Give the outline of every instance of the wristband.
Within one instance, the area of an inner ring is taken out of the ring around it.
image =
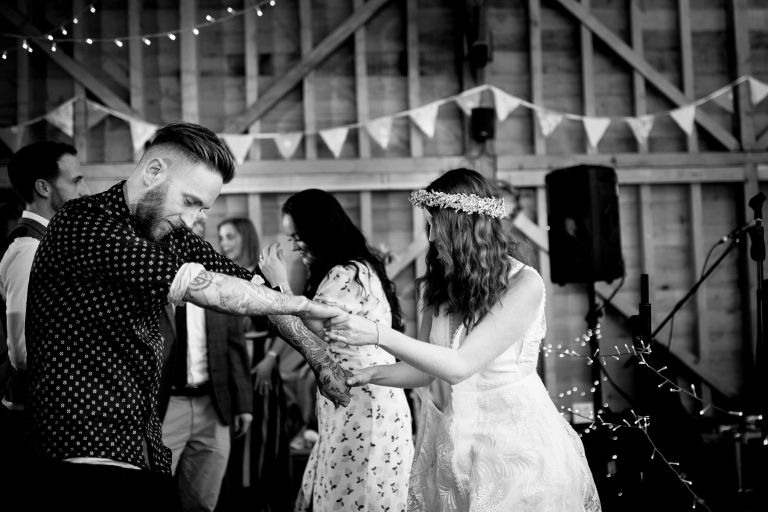
[[[268,352],[267,350],[266,356],[270,356],[274,358],[277,358],[278,356],[277,352],[273,350],[269,350]]]

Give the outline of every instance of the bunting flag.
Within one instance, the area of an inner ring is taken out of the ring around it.
[[[476,91],[472,92],[459,94],[455,99],[456,104],[461,108],[465,115],[470,116],[473,108],[477,108],[480,104],[481,96],[482,91]]]
[[[108,114],[96,104],[90,100],[86,100],[86,105],[87,127],[89,130],[101,122]]]
[[[347,137],[348,131],[348,127],[340,127],[324,130],[320,130],[319,133],[321,137],[333,154],[335,158],[339,157],[344,143]]]
[[[582,121],[590,144],[593,148],[597,148],[600,141],[604,135],[611,122],[611,118],[597,117],[584,117]]]
[[[365,125],[367,130],[370,135],[382,149],[386,149],[388,146],[392,130],[393,121],[393,117],[389,116],[387,117],[383,117],[369,121]]]
[[[647,142],[654,123],[654,116],[650,115],[646,115],[638,117],[631,117],[625,118],[625,120],[631,129],[635,137],[639,144],[645,145]]]
[[[0,138],[14,153],[20,149],[24,130],[24,126],[12,126],[8,127],[0,128]]]
[[[751,99],[753,106],[758,105],[768,94],[768,84],[760,81],[754,78],[750,77],[749,79],[751,95]]]
[[[723,93],[716,96],[712,98],[713,102],[725,110],[730,113],[734,113],[733,96],[733,91],[729,89]]]
[[[73,113],[74,115],[73,104],[76,99],[70,99],[54,109],[50,111],[45,115],[45,119],[69,137],[73,137],[74,131]]]
[[[523,102],[518,98],[513,96],[495,87],[491,87],[492,92],[494,97],[494,101],[497,115],[499,121],[502,122]]]
[[[543,109],[537,109],[536,112],[543,135],[547,137],[552,134],[562,121],[564,119],[564,115]]]
[[[691,135],[693,131],[696,109],[695,105],[688,105],[671,111],[669,114],[687,135]]]
[[[303,132],[291,132],[293,133],[281,134],[276,135],[274,139],[276,145],[283,159],[291,159],[303,137]]]
[[[159,127],[158,125],[131,118],[132,119],[126,119],[129,125],[131,134],[134,152],[142,151],[146,142],[152,137]]]
[[[253,134],[219,134],[229,148],[234,158],[238,165],[242,165],[244,162],[253,141]]]
[[[420,128],[422,132],[430,138],[434,137],[437,114],[439,104],[438,102],[434,102],[415,109],[409,112],[410,117],[416,125]]]

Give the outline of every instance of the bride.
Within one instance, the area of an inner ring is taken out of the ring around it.
[[[501,220],[506,214],[501,193],[476,172],[458,168],[444,174],[425,189],[411,194],[411,203],[426,210],[430,244],[426,259],[427,273],[417,280],[425,304],[422,342],[358,316],[343,314],[325,322],[328,341],[353,345],[375,345],[395,356],[401,362],[363,368],[347,381],[352,387],[372,384],[406,388],[426,386],[436,376],[452,385],[452,400],[445,414],[425,399],[410,481],[408,508],[412,511],[482,511],[599,512],[601,504],[578,436],[557,411],[535,370],[540,343],[545,333],[544,284],[537,271],[514,258],[514,245],[505,235]]]

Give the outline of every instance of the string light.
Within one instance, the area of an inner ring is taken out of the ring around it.
[[[7,51],[3,51],[2,56],[2,60],[7,60]]]
[[[119,39],[115,39],[114,44],[121,48],[123,47],[123,43]]]
[[[56,28],[47,33],[32,37],[20,34],[5,34],[6,36],[24,40],[31,39],[45,39],[52,43],[71,42],[92,45],[96,42],[112,42],[122,49],[125,41],[133,39],[140,40],[149,47],[151,39],[167,37],[172,41],[176,41],[176,35],[183,32],[190,31],[196,36],[200,34],[200,29],[215,24],[221,23],[255,10],[258,16],[263,16],[262,6],[269,4],[270,8],[276,6],[275,1],[262,0],[257,3],[238,10],[232,7],[227,7],[220,17],[209,13],[205,15],[205,22],[191,26],[178,28],[174,30],[136,35],[124,35],[116,37],[93,37],[71,38],[67,24],[77,25],[85,14],[96,14],[96,2],[92,3],[85,9],[69,20],[61,24]],[[22,45],[23,49],[31,52],[28,45]],[[123,44],[117,44],[118,39]]]
[[[54,43],[56,42],[52,43],[51,50],[52,52],[56,52],[57,50],[56,43]]]
[[[145,37],[144,39],[143,37],[143,41],[145,45],[150,46],[151,44],[151,40]]]

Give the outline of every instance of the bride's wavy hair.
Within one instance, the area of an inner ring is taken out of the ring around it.
[[[421,290],[425,305],[437,308],[441,307],[448,313],[459,315],[467,329],[474,327],[500,299],[508,286],[511,264],[510,256],[517,257],[517,241],[508,234],[501,219],[482,214],[471,214],[449,208],[437,208],[431,207],[427,209],[431,215],[435,241],[430,244],[426,256],[426,273],[417,279],[417,287]],[[474,170],[459,168],[447,172],[430,184],[426,190],[435,192],[473,194],[482,197],[503,197],[502,192]]]

